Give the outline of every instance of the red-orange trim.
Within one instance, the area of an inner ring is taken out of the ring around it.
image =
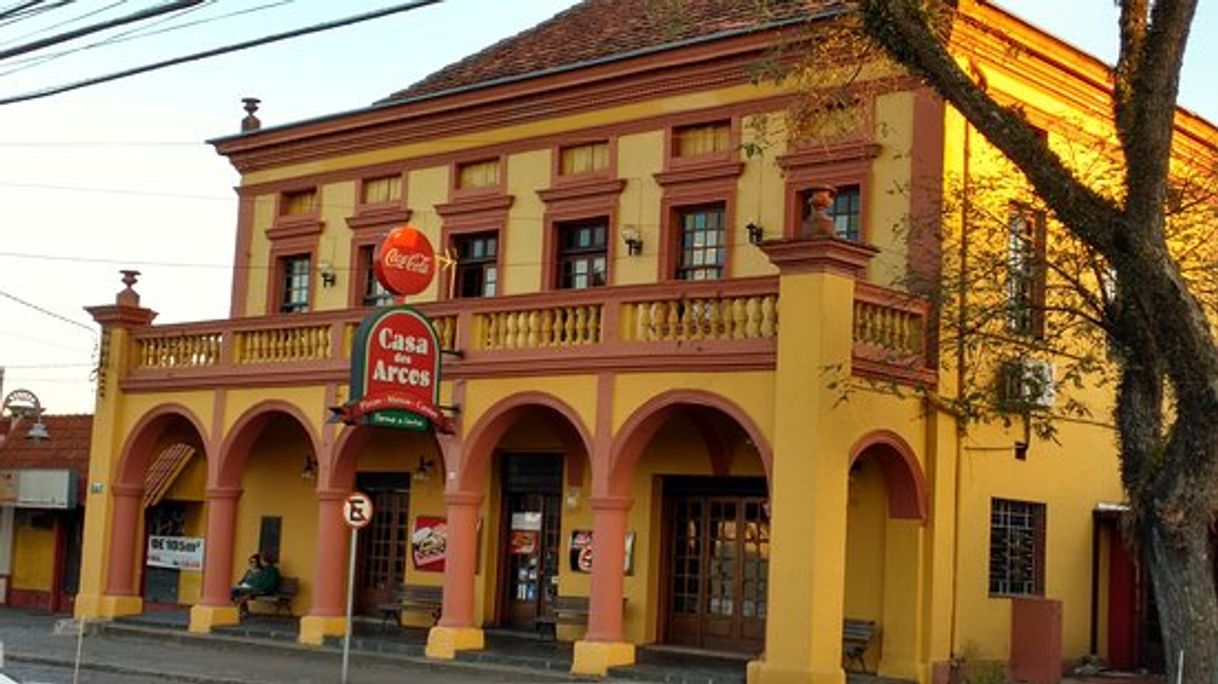
[[[443,220],[439,251],[454,250],[454,236],[493,231],[497,235],[496,250],[496,296],[503,292],[505,282],[504,259],[508,234],[507,228],[509,211],[514,201],[514,196],[495,192],[482,192],[475,194],[471,193],[434,208]],[[455,299],[455,267],[443,272],[448,281],[441,281],[438,300]]]
[[[544,227],[543,244],[542,291],[558,290],[558,275],[557,270],[559,251],[558,229],[560,223],[605,217],[606,223],[606,287],[614,285],[614,267],[617,251],[617,241],[618,211],[620,195],[627,182],[621,179],[603,179],[571,182],[536,191],[546,205],[542,223]]]
[[[212,443],[207,437],[208,433],[199,419],[191,410],[180,404],[168,403],[156,407],[144,414],[140,419],[127,433],[127,437],[120,451],[120,456],[115,468],[112,486],[123,485],[134,488],[135,494],[143,491],[145,473],[152,450],[166,430],[177,420],[183,420],[193,428],[201,446],[202,455],[210,461],[213,456]]]
[[[884,475],[888,501],[888,513],[890,518],[919,520],[925,522],[927,518],[926,486],[921,466],[912,447],[898,434],[889,430],[875,430],[861,438],[850,448],[850,464],[864,457],[877,459]]]
[[[215,486],[240,488],[243,471],[254,443],[268,423],[274,418],[280,415],[285,415],[296,422],[305,435],[315,455],[322,455],[321,444],[309,421],[300,408],[293,404],[282,400],[268,400],[259,403],[246,410],[233,426],[224,440],[220,449]]]
[[[783,235],[788,238],[797,237],[802,218],[800,195],[814,185],[821,184],[837,188],[858,184],[860,190],[860,224],[859,241],[865,244],[870,241],[871,233],[868,211],[871,192],[871,173],[872,161],[880,152],[880,146],[866,141],[853,141],[832,145],[793,151],[777,158],[777,163],[783,170],[786,181]]]
[[[560,419],[552,424],[568,452],[582,452],[588,459],[593,456],[591,436],[579,414],[569,404],[554,396],[544,392],[529,391],[516,394],[499,401],[486,411],[465,437],[465,446],[462,461],[459,465],[457,478],[448,482],[449,491],[482,492],[491,458],[500,440],[515,421],[528,411],[539,409],[548,410]]]
[[[635,410],[618,431],[613,441],[612,462],[604,491],[593,491],[594,496],[628,496],[635,468],[646,448],[656,434],[674,413],[684,407],[692,406],[708,408],[723,414],[742,428],[757,450],[768,479],[772,475],[773,454],[769,443],[749,413],[729,399],[713,393],[699,390],[677,389],[654,397]]]

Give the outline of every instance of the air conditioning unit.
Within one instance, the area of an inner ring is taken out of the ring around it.
[[[1000,372],[999,383],[999,399],[1002,404],[1011,408],[1034,408],[1045,409],[1054,407],[1056,396],[1056,389],[1054,381],[1054,368],[1051,362],[1033,359],[1020,359],[1003,362]]]

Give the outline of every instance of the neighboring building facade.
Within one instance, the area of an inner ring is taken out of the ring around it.
[[[890,69],[872,75],[885,85],[855,103],[848,129],[798,145],[761,139],[759,121],[783,122],[793,93],[749,77],[773,44],[796,33],[809,16],[806,3],[774,3],[762,18],[753,3],[687,2],[676,24],[640,0],[594,0],[456,64],[369,108],[289,126],[249,130],[214,143],[242,174],[230,320],[156,326],[129,285],[114,305],[89,309],[106,330],[92,453],[84,576],[76,614],[96,618],[140,613],[149,601],[143,557],[153,500],[178,502],[170,535],[206,539],[202,580],[179,578],[171,603],[190,605],[192,631],[236,622],[227,594],[249,554],[270,549],[301,587],[292,605],[305,644],[342,632],[347,533],[339,515],[343,498],[355,487],[371,495],[378,511],[358,550],[357,604],[372,612],[403,584],[443,586],[443,612],[427,644],[433,658],[481,646],[484,624],[532,631],[563,597],[590,597],[588,627],[559,626],[559,638],[576,640],[575,671],[595,674],[634,659],[635,645],[658,643],[751,654],[750,681],[842,682],[842,619],[874,620],[879,632],[864,661],[882,674],[925,682],[943,677],[953,655],[1034,668],[1020,647],[1060,663],[1108,648],[1107,577],[1110,535],[1093,545],[1095,508],[1122,500],[1111,428],[1064,421],[1054,442],[1027,439],[1019,428],[962,426],[939,399],[957,392],[955,373],[940,372],[929,304],[886,285],[935,266],[935,245],[910,241],[893,227],[908,217],[937,221],[948,176],[966,173],[973,154],[962,119],[921,84]],[[372,249],[389,229],[409,221],[455,261],[413,304],[433,320],[447,350],[440,403],[453,408],[454,434],[435,434],[327,423],[328,408],[346,402],[353,330],[372,307],[392,303],[371,275]],[[1052,140],[1073,134],[1060,120],[1104,116],[1108,72],[1102,65],[994,8],[970,5],[960,29],[984,46],[973,56],[993,91],[1018,102]],[[1196,145],[1214,129],[1182,114],[1181,133]],[[408,614],[408,624],[430,625],[428,615]]]
[[[87,478],[92,417],[87,415],[43,415],[41,421],[50,437],[46,440],[29,439],[28,434],[35,422],[33,418],[0,418],[0,605],[54,612],[71,612],[79,585],[84,517],[84,484]]]

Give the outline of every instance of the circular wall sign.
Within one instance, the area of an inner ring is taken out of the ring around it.
[[[435,275],[436,265],[434,250],[426,235],[413,226],[408,225],[395,228],[378,247],[374,261],[374,272],[377,279],[387,290],[398,295],[411,295],[420,293],[427,288]]]
[[[358,529],[366,526],[371,522],[373,514],[373,505],[371,499],[366,495],[360,492],[356,492],[345,498],[343,509],[343,519],[350,527]]]

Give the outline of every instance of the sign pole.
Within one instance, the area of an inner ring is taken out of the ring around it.
[[[353,608],[354,582],[354,576],[356,564],[356,553],[357,539],[359,528],[352,526],[350,535],[346,606],[345,629],[342,662],[341,680],[342,684],[348,684],[348,671]]]

